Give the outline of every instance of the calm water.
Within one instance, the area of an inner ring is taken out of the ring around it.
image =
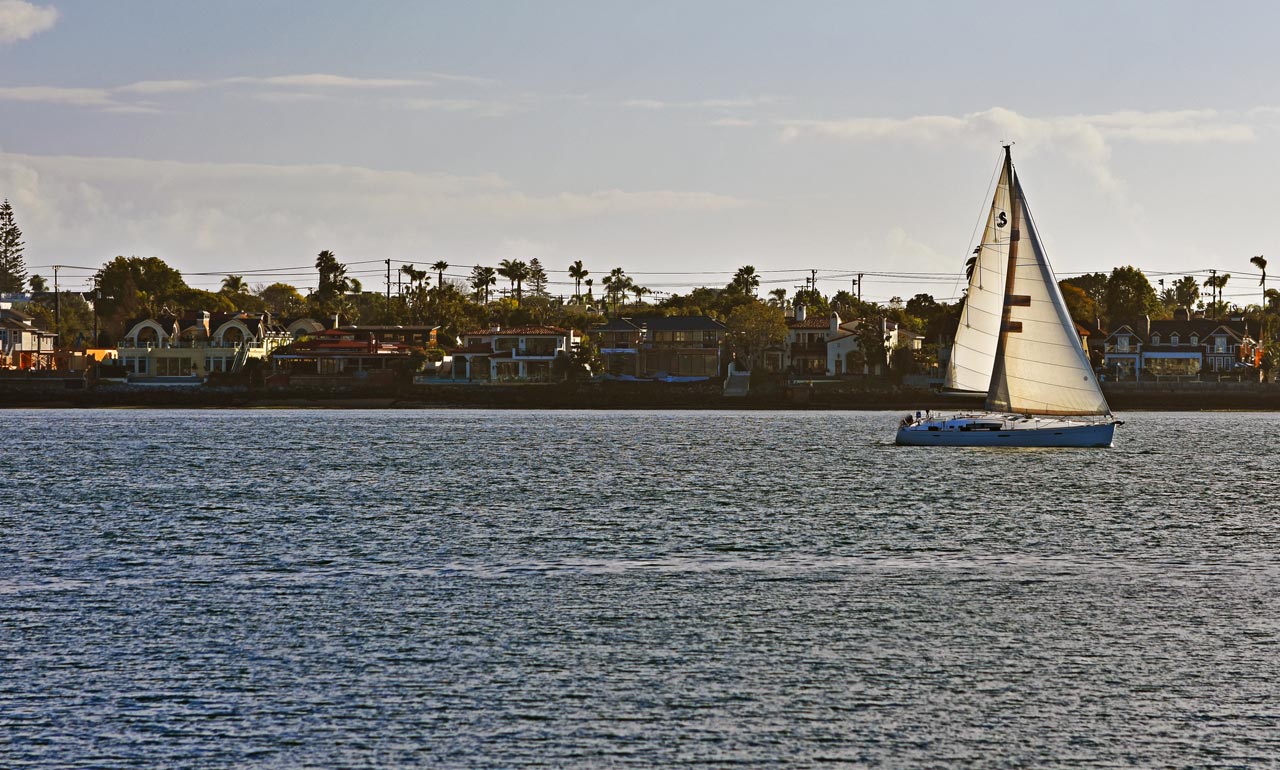
[[[1113,450],[981,450],[892,447],[896,413],[637,413],[414,411],[7,411],[0,473],[0,767],[357,767],[860,766],[919,767],[1260,766],[1280,757],[1280,524],[1276,522],[1280,416],[1269,414],[1130,414]]]

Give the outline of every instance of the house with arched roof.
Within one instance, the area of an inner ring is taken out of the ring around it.
[[[158,378],[174,381],[199,382],[210,373],[240,371],[249,361],[266,359],[271,352],[291,339],[284,328],[274,323],[267,313],[215,313],[197,311],[179,315],[166,315],[137,319],[118,343],[118,356],[132,381],[154,381]]]

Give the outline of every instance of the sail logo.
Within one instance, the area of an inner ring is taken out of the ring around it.
[[[996,222],[996,226],[999,228],[1003,228],[1007,224],[1008,220],[1007,214],[1002,210],[998,215]]]

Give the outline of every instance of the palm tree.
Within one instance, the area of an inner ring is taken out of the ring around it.
[[[477,265],[472,269],[470,285],[476,292],[477,301],[488,302],[490,293],[489,287],[496,284],[496,272],[494,268]]]
[[[571,264],[568,270],[568,276],[575,280],[575,297],[580,300],[581,296],[581,282],[589,275],[589,271],[586,270],[581,260],[577,260]]]
[[[728,288],[732,291],[746,295],[755,296],[755,291],[758,289],[760,281],[758,276],[754,267],[749,264],[738,269]]]
[[[769,294],[772,298],[770,304],[779,307],[783,307],[785,304],[785,300],[787,292],[786,288],[777,288],[770,291]]]
[[[247,287],[242,275],[229,275],[222,280],[220,293],[230,295],[237,295],[245,293]]]
[[[437,287],[443,287],[443,271],[449,268],[449,263],[443,260],[439,260],[431,265],[431,269],[438,271],[437,272]]]
[[[587,278],[583,280],[587,288],[587,301],[594,301],[592,290],[594,279]]]
[[[1267,261],[1263,255],[1251,257],[1250,262],[1261,271],[1261,275],[1260,286],[1262,287],[1263,301],[1263,305],[1265,308],[1266,300],[1266,290],[1265,286]]]
[[[500,263],[496,271],[497,275],[502,277],[508,279],[510,288],[513,294],[515,293],[515,287],[516,281],[515,274],[520,272],[520,268],[524,263],[517,260],[504,259]]]
[[[613,269],[603,282],[606,288],[607,296],[613,303],[615,312],[620,301],[620,297],[624,295],[633,284],[632,279],[626,275],[622,268],[618,267]]]
[[[631,287],[630,291],[635,294],[636,298],[638,304],[643,304],[643,296],[652,292],[646,287],[637,285]]]
[[[518,308],[522,304],[523,286],[524,281],[529,279],[531,272],[529,265],[522,261],[518,260],[514,261],[504,260],[502,264],[507,268],[507,277],[514,283],[514,291]]]
[[[1264,308],[1270,312],[1280,314],[1280,290],[1272,289],[1265,291],[1264,298]]]
[[[1204,281],[1204,286],[1211,288],[1212,296],[1212,305],[1215,316],[1222,312],[1218,306],[1222,304],[1222,291],[1232,275],[1224,273],[1220,275],[1212,275]]]

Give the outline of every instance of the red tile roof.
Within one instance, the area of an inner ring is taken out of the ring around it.
[[[497,329],[484,329],[468,331],[462,336],[563,336],[569,334],[568,330],[559,327],[542,325],[531,325],[517,327]]]

